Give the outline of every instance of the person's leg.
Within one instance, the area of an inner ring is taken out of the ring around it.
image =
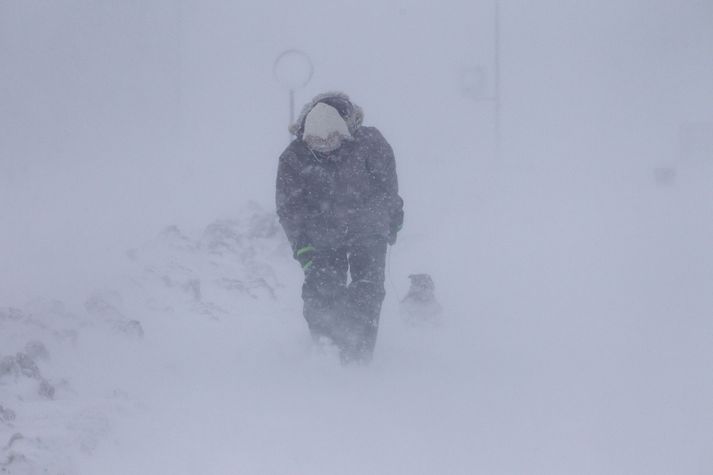
[[[302,296],[304,303],[303,314],[313,338],[317,340],[321,337],[327,337],[338,343],[335,333],[339,326],[339,314],[342,300],[346,291],[347,271],[348,266],[346,248],[337,249],[315,250],[312,260],[313,264],[305,271],[305,278],[302,290]]]
[[[387,244],[386,239],[380,236],[374,236],[357,240],[349,247],[349,265],[352,280],[347,289],[346,307],[344,315],[349,332],[349,346],[343,356],[348,360],[355,360],[368,361],[371,357],[376,341],[381,308],[385,295],[384,283],[385,279],[385,268]]]

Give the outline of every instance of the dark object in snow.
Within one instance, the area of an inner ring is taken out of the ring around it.
[[[41,379],[40,384],[38,390],[38,394],[42,397],[49,400],[53,399],[56,391],[54,386],[44,379]]]
[[[36,379],[40,378],[40,371],[37,365],[33,359],[28,355],[26,353],[18,352],[15,358],[16,363],[21,373],[25,376],[31,378]]]
[[[140,322],[136,320],[124,320],[122,321],[117,321],[115,324],[115,328],[117,332],[133,337],[138,338],[142,338],[144,335],[144,331],[142,326]]]
[[[654,177],[655,181],[658,186],[670,186],[674,184],[677,176],[677,172],[675,168],[671,167],[660,167],[654,169]]]
[[[12,307],[5,307],[0,309],[0,321],[4,320],[11,321],[17,321],[21,320],[25,317],[24,313],[20,310],[16,308]]]
[[[305,272],[305,283],[303,287],[304,316],[314,338],[328,337],[338,346],[345,361],[370,359],[375,344],[381,305],[384,298],[384,266],[387,243],[394,244],[403,221],[403,201],[399,195],[394,154],[392,148],[376,128],[362,126],[363,112],[344,93],[326,93],[318,96],[306,105],[291,131],[296,137],[279,158],[276,192],[277,214],[296,258]],[[349,271],[353,282],[347,285]]]
[[[39,368],[33,359],[25,353],[19,352],[14,356],[6,356],[0,359],[0,378],[9,375],[16,377],[22,375],[30,378],[37,379],[41,377]]]
[[[411,325],[434,324],[438,323],[442,308],[435,296],[435,285],[432,278],[429,274],[413,274],[408,276],[411,281],[410,289],[407,294],[400,304],[400,313],[406,322]]]
[[[197,302],[202,301],[202,289],[201,280],[196,278],[190,278],[182,285],[182,289],[191,296],[191,298]]]
[[[6,356],[1,358],[0,359],[0,378],[1,378],[7,375],[15,374],[18,372],[16,362],[14,356]]]
[[[1,405],[0,406],[0,422],[4,422],[7,423],[11,422],[15,420],[16,416],[15,412],[8,408],[6,408]]]
[[[32,356],[26,353],[19,352],[14,356],[6,356],[0,360],[0,378],[4,376],[11,376],[16,379],[22,376],[39,381],[38,394],[45,399],[53,399],[55,394],[55,388],[47,380],[42,377],[40,370]],[[5,410],[0,405],[0,420],[6,420]],[[11,414],[14,419],[14,413]]]

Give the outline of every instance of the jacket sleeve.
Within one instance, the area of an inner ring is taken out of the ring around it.
[[[399,230],[404,220],[403,200],[399,195],[395,158],[393,149],[380,132],[375,128],[370,128],[370,157],[368,164],[371,173],[382,193],[379,197],[380,205],[384,207],[387,211],[390,219],[389,225],[392,230]]]
[[[301,244],[303,232],[303,219],[304,211],[302,208],[302,201],[303,187],[298,173],[295,169],[291,159],[295,156],[288,148],[282,155],[279,161],[276,185],[276,210],[281,224],[294,251]]]

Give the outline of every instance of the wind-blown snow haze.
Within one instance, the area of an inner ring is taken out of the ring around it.
[[[638,0],[583,2],[504,0],[304,2],[3,0],[0,6],[0,473],[22,474],[713,474],[713,2]],[[306,53],[312,64],[310,82],[294,91],[296,113],[319,92],[343,91],[364,110],[364,125],[378,127],[394,150],[406,221],[388,255],[386,292],[375,355],[370,365],[342,365],[334,348],[313,346],[302,313],[302,274],[274,211],[278,158],[289,142],[290,92],[275,76],[275,60],[288,49]],[[409,306],[410,274],[436,298],[428,308]]]

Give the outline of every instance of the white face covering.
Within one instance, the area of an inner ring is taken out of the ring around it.
[[[339,148],[342,144],[344,140],[350,140],[353,138],[349,131],[346,123],[335,108],[324,103],[317,103],[307,115],[305,119],[303,136],[303,140],[312,150],[325,153],[331,152]]]

